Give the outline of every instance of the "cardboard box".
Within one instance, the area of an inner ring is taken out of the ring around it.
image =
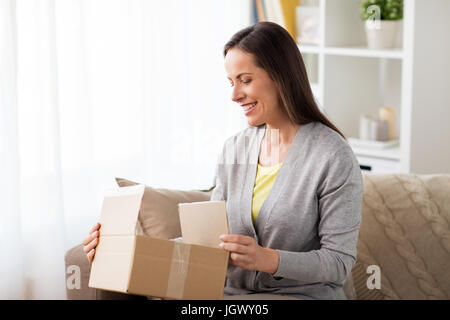
[[[136,185],[107,191],[103,203],[100,221],[101,225],[99,242],[91,268],[89,287],[126,293],[172,299],[222,299],[228,262],[229,253],[218,247],[218,238],[220,234],[229,232],[226,220],[225,202],[208,201],[179,205],[180,217],[183,222],[183,229],[188,230],[183,242],[155,238],[139,234],[138,216],[145,187],[144,185]],[[213,225],[218,227],[205,230],[208,237],[197,237],[197,231],[207,225],[203,222],[198,220],[204,218],[205,214],[209,214],[209,228]],[[195,243],[185,243],[191,238]],[[222,233],[213,234],[212,229]],[[217,241],[209,242],[216,237]]]

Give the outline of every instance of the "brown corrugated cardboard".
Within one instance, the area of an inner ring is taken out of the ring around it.
[[[101,225],[99,242],[91,268],[89,287],[134,294],[173,299],[222,299],[228,260],[228,253],[218,247],[218,242],[205,242],[206,237],[199,239],[204,245],[153,238],[143,235],[136,234],[138,230],[138,215],[145,186],[139,185],[108,191],[104,197],[100,221]],[[207,232],[210,240],[217,238],[222,233],[227,233],[225,202],[199,202],[190,206],[180,205],[180,213],[184,218],[183,224],[189,231],[189,237],[198,243],[196,237],[191,235],[196,232],[190,224],[196,224],[198,230],[203,230],[204,224],[197,221],[206,213],[210,213],[209,228],[213,222],[226,225],[215,228],[218,234]]]

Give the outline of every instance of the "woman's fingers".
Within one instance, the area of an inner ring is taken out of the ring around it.
[[[85,246],[92,241],[92,235],[91,235],[87,237],[83,240],[82,244]]]
[[[92,233],[87,237],[83,240],[83,245],[85,246],[92,242],[95,238],[98,238],[98,231],[95,231]]]
[[[225,234],[220,236],[221,244],[220,242],[220,247],[229,252],[230,252],[230,261],[235,265],[248,270],[257,270],[257,264],[261,257],[261,252],[260,247],[254,238],[247,236],[236,234]]]
[[[254,240],[252,237],[240,235],[238,234],[224,234],[220,236],[220,240],[224,242],[227,242],[238,243],[242,245],[249,245],[253,244]]]
[[[87,244],[91,242],[94,238],[99,236],[99,229],[101,225],[97,222],[91,230],[90,229],[89,236],[84,239],[82,243],[86,246]]]
[[[87,257],[90,263],[91,262],[92,262],[94,257],[95,251],[95,249],[90,250],[87,254]]]
[[[241,254],[244,254],[248,252],[248,248],[246,246],[236,243],[227,242],[223,242],[219,244],[221,248],[227,250],[225,251],[233,252]]]
[[[247,260],[245,255],[233,252],[230,254],[230,258],[234,264],[238,263],[242,262],[241,263]]]
[[[85,252],[89,262],[92,262],[95,253],[95,249],[98,243],[99,239],[99,230],[101,226],[101,225],[98,221],[89,232],[89,236],[84,239],[83,242],[83,251]]]
[[[88,253],[97,246],[98,242],[98,238],[95,237],[91,242],[86,245],[85,245],[83,249],[85,253]]]
[[[100,226],[101,226],[99,222],[97,222],[90,231],[89,233],[91,234],[100,228]]]

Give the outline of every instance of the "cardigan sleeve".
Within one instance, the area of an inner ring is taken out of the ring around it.
[[[363,185],[361,172],[357,161],[350,147],[345,147],[340,149],[329,158],[323,177],[317,187],[317,196],[320,221],[318,225],[318,235],[320,239],[320,249],[307,252],[297,252],[278,250],[280,259],[277,271],[273,275],[275,279],[282,277],[311,283],[316,282],[328,282],[342,284],[350,273],[356,261],[356,248],[361,220],[361,205],[363,193]]]

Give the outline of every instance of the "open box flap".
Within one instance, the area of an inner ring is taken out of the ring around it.
[[[100,236],[117,235],[135,235],[139,230],[139,226],[138,217],[143,195],[146,186],[141,184],[139,185],[122,187],[105,191],[105,194],[102,207],[100,222],[101,223]]]
[[[228,224],[225,201],[206,201],[202,202],[182,203],[178,204],[183,241],[187,243],[195,244],[214,247],[219,247],[220,241],[219,236],[222,234],[228,234]]]

